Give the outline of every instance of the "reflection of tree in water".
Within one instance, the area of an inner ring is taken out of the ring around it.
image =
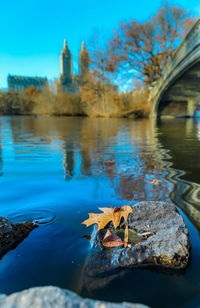
[[[65,150],[64,152],[63,163],[63,167],[65,171],[65,178],[72,177],[73,177],[73,172],[75,165],[75,152],[74,154],[73,148],[70,150]],[[70,145],[71,144],[68,144],[68,148]]]
[[[200,146],[200,141],[198,135],[198,123],[191,119],[187,120],[183,119],[171,122],[167,121],[161,123],[160,128],[159,141],[161,145],[170,150],[169,155],[166,159],[171,162],[167,168],[168,172],[168,176],[167,177],[170,182],[174,184],[174,188],[170,196],[174,203],[183,210],[187,216],[200,232],[200,180],[199,176],[200,172],[200,162],[199,158]]]
[[[85,149],[86,150],[82,150],[80,151],[82,159],[81,164],[82,174],[90,176],[88,175],[91,175],[91,170],[92,166],[91,165],[91,161],[90,152]]]
[[[164,200],[168,198],[169,190],[169,184],[164,180],[163,171],[160,161],[155,134],[155,129],[151,122],[147,120],[141,121],[135,121],[124,119],[99,119],[77,118],[24,118],[21,120],[18,118],[11,119],[14,143],[27,142],[31,142],[41,147],[42,143],[50,145],[53,142],[61,141],[60,147],[63,151],[63,166],[65,175],[65,179],[72,179],[75,174],[76,165],[80,168],[79,172],[82,176],[105,177],[109,179],[112,189],[119,199],[131,199],[135,194],[135,200]]]
[[[94,175],[97,169],[99,174],[100,173],[106,174],[110,180],[111,186],[115,191],[118,196],[122,199],[131,199],[134,195],[136,200],[164,200],[168,199],[169,193],[171,188],[168,182],[163,178],[164,170],[161,164],[155,137],[155,129],[150,121],[142,121],[138,122],[134,121],[120,120],[110,121],[106,119],[104,122],[99,122],[97,127],[83,127],[84,134],[89,140],[93,140],[90,144],[89,148],[90,152],[92,167],[92,174]],[[88,125],[92,125],[90,121]]]
[[[112,164],[106,164],[106,172],[111,181],[111,183],[117,194],[123,199],[130,199],[134,196],[134,200],[168,200],[170,190],[169,183],[164,178],[164,170],[160,161],[158,158],[158,151],[155,133],[155,128],[151,126],[151,121],[132,122],[131,128],[135,128],[127,131],[129,140],[133,142],[132,150],[133,154],[131,152],[131,145],[130,148],[130,152],[125,156],[123,156]]]
[[[67,138],[63,138],[64,144],[64,163],[65,173],[71,176],[74,174],[73,171],[75,167],[76,159],[75,151],[79,151],[81,158],[81,162],[80,166],[81,170],[81,174],[84,176],[98,176],[104,172],[104,164],[103,164],[105,152],[101,150],[103,149],[105,140],[109,139],[117,134],[116,126],[111,124],[111,122],[107,119],[86,119],[82,118],[75,121],[79,121],[78,123],[78,129],[74,130],[74,124],[70,127],[69,128],[65,122],[65,130],[67,126],[68,132],[74,138],[69,139]]]
[[[27,144],[31,144],[35,146],[38,146],[44,144],[50,144],[51,142],[49,127],[50,122],[48,118],[40,119],[42,118],[26,117],[11,117],[10,120],[10,124],[12,132],[12,138],[14,145],[22,144],[26,145]]]

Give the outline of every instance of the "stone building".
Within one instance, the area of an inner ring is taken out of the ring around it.
[[[45,86],[48,82],[47,78],[34,77],[30,77],[14,76],[9,75],[8,78],[8,90],[11,91],[22,91],[30,87],[30,86],[34,86],[36,88],[40,90],[44,89]]]
[[[58,84],[62,90],[63,90],[70,93],[74,93],[78,91],[79,91],[79,87],[83,84],[86,77],[89,74],[90,70],[90,59],[88,51],[86,49],[84,42],[82,42],[82,44],[79,56],[79,74],[77,75],[73,75],[72,62],[72,56],[67,44],[66,40],[64,40],[64,47],[61,53],[60,58],[60,64],[61,72],[60,76],[58,80]]]

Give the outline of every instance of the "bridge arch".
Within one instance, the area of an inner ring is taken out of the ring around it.
[[[152,104],[151,115],[152,117],[159,116],[160,112],[162,108],[166,103],[171,101],[180,102],[185,101],[187,104],[186,116],[193,116],[196,104],[200,101],[200,18],[198,20],[187,35],[175,52],[170,63],[166,67],[164,71],[163,75],[151,91],[150,95],[150,99]]]

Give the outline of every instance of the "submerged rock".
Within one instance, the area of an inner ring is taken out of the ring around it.
[[[83,298],[72,292],[68,290],[61,289],[57,287],[49,286],[45,287],[39,287],[33,288],[7,296],[3,295],[0,296],[0,308],[29,308],[27,307],[35,308],[120,308],[149,308],[146,306],[141,304],[125,303],[127,302],[119,303],[113,303]]]
[[[176,207],[170,204],[164,202],[150,201],[144,201],[133,206],[133,214],[130,214],[128,218],[129,231],[134,230],[139,233],[148,232],[153,232],[154,234],[135,246],[133,245],[129,248],[120,247],[114,248],[106,248],[100,243],[105,234],[106,230],[102,230],[96,233],[92,248],[85,263],[83,277],[83,287],[90,291],[104,286],[117,277],[120,273],[115,269],[119,269],[122,275],[122,269],[141,266],[152,265],[158,270],[158,264],[161,271],[163,268],[170,269],[182,269],[186,267],[189,261],[189,249],[190,251],[189,234],[186,225],[182,217]],[[124,222],[121,221],[120,228],[125,228]],[[111,222],[108,227],[113,229],[113,225]]]
[[[10,221],[2,217],[0,217],[0,259],[6,253],[10,250],[16,248],[18,244],[24,240],[24,238],[26,238],[30,232],[32,230],[37,227],[38,227],[38,224],[29,222],[28,221],[23,223],[13,223]]]

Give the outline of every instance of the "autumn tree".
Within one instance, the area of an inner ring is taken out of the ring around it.
[[[31,86],[24,90],[24,93],[29,96],[32,97],[33,97],[37,96],[40,92],[40,90],[39,90],[33,85],[31,85]]]
[[[114,36],[109,42],[109,50],[110,56],[107,62],[107,69],[114,72],[116,71],[124,76],[127,76],[133,80],[140,79],[147,86],[153,85],[153,83],[161,77],[164,68],[173,56],[174,51],[180,43],[190,28],[194,24],[195,20],[188,11],[178,6],[170,5],[166,2],[164,2],[162,7],[158,10],[157,14],[152,16],[148,21],[140,23],[133,19],[128,22],[120,23],[118,29],[114,31]]]
[[[97,31],[95,31],[88,42],[90,59],[90,66],[91,70],[89,75],[85,76],[85,81],[80,89],[81,93],[82,101],[87,103],[88,109],[88,113],[93,110],[94,113],[98,113],[100,115],[105,115],[111,111],[107,110],[110,109],[110,104],[108,107],[108,96],[110,101],[111,93],[117,89],[111,82],[113,73],[108,70],[107,64],[109,55],[107,45],[104,37]]]

